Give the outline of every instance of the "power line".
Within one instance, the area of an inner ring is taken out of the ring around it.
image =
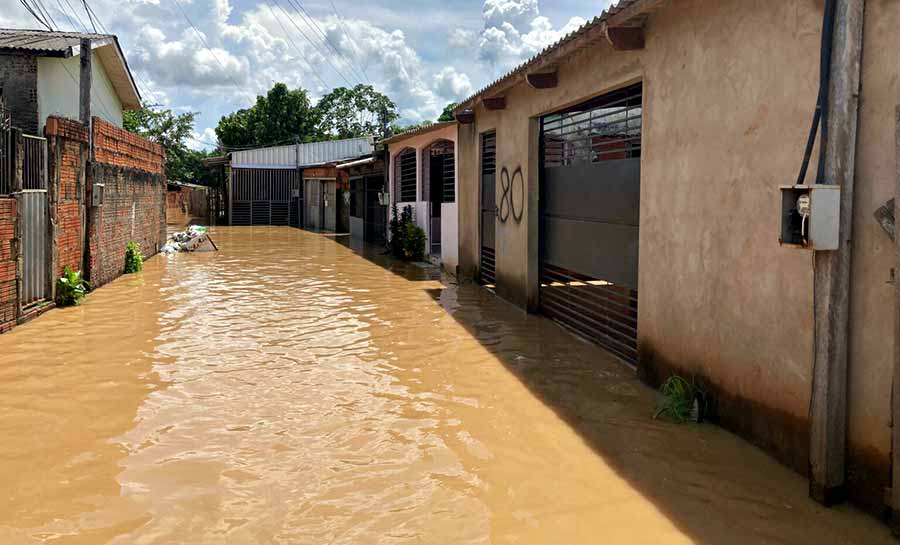
[[[79,23],[84,31],[87,32],[87,26],[78,14],[69,1],[70,0],[65,0],[66,5],[68,6],[72,13],[72,14]],[[66,13],[67,17],[68,19],[68,15]],[[74,23],[73,26],[74,29]]]
[[[282,29],[286,37],[298,54],[298,59],[302,59],[309,69],[310,73],[318,79],[325,89],[329,88],[328,84],[321,78],[318,73],[304,56],[303,53],[290,36],[290,35],[286,28],[281,21],[281,20],[275,13],[272,5],[271,0],[267,0],[268,5],[267,6],[277,22]]]
[[[178,0],[173,0],[181,13],[197,35],[206,48],[212,55],[222,69],[224,74],[233,82],[236,87],[240,87],[240,84],[235,79],[227,70],[222,62],[216,54],[214,50],[210,48],[205,38],[190,19]]]
[[[354,50],[354,53],[358,55],[362,53],[362,48],[359,47],[355,39],[349,31],[345,24],[344,24],[342,15],[339,13],[333,0],[331,0],[331,5],[338,22],[345,34],[348,38]],[[361,63],[359,66],[365,76],[367,81],[370,81],[367,73],[365,69],[365,63]]]
[[[278,0],[274,0],[274,1],[298,31],[307,41],[311,45],[318,51],[334,70],[348,86],[353,87],[353,85],[340,70],[335,66],[326,51],[324,54],[317,44],[307,36],[294,19],[281,5]]]
[[[97,26],[94,20],[94,15],[86,0],[82,0],[83,5],[88,18],[95,33],[97,32]],[[101,26],[102,29],[102,23]]]
[[[53,27],[40,11],[40,9],[28,3],[28,0],[19,0],[22,5],[28,12],[31,15],[43,26],[49,30],[54,31]]]
[[[300,0],[286,0],[291,3],[296,3],[297,7],[306,15],[306,19],[311,26],[316,29],[323,39],[325,44],[331,47],[331,49],[341,57],[347,65],[354,73],[354,77],[361,82],[365,82],[366,78],[363,78],[355,66],[334,44],[311,15],[305,8]]]

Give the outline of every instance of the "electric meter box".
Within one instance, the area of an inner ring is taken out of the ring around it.
[[[780,244],[823,251],[838,250],[840,240],[839,226],[840,210],[840,186],[818,184],[806,185],[781,186],[781,227]]]
[[[92,185],[91,193],[92,201],[92,207],[97,207],[103,204],[104,200],[104,189],[105,185],[101,183],[97,183]]]

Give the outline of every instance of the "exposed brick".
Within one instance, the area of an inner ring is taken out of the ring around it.
[[[16,202],[14,198],[0,198],[0,333],[7,331],[16,325],[17,308],[16,272],[17,264],[13,252],[15,236]]]

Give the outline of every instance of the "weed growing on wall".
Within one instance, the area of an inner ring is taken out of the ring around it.
[[[90,284],[84,280],[80,271],[73,271],[70,266],[66,265],[62,277],[59,278],[57,284],[57,293],[56,302],[58,306],[62,307],[75,305],[80,303],[90,289]]]
[[[396,204],[392,207],[392,218],[390,224],[391,239],[390,243],[391,253],[394,257],[409,261],[422,261],[425,255],[426,237],[425,231],[414,223],[412,210],[411,206],[406,206],[398,216],[398,210]]]
[[[139,272],[143,269],[143,260],[141,251],[139,246],[135,241],[127,243],[125,257],[125,274],[129,274]]]

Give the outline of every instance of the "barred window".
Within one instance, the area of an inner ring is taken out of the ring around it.
[[[624,159],[637,158],[641,156],[642,106],[642,85],[638,84],[602,96],[565,111],[546,116],[542,122],[544,168],[570,166],[581,163],[594,163]]]

